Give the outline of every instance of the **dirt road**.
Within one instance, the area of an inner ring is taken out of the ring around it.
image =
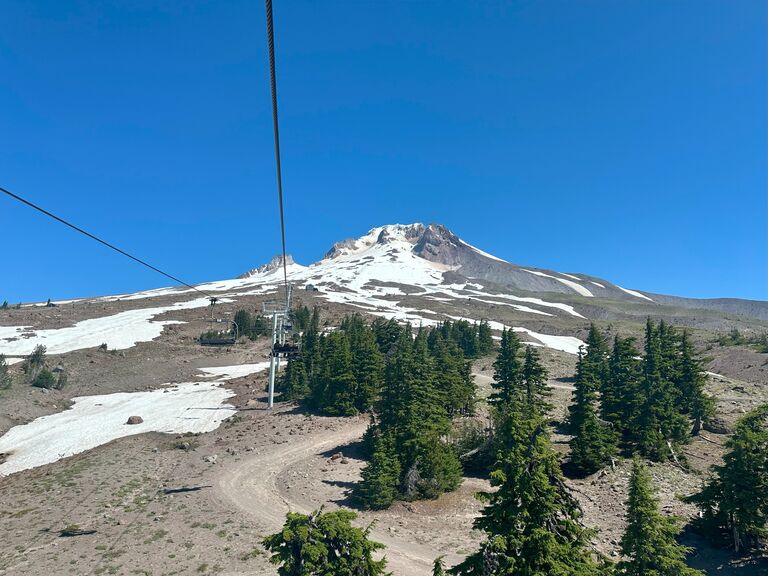
[[[311,511],[306,502],[298,502],[279,486],[278,477],[286,470],[321,453],[360,438],[368,425],[366,419],[350,419],[349,425],[339,430],[329,430],[282,445],[280,450],[249,456],[224,468],[215,487],[217,498],[223,502],[229,502],[240,510],[263,523],[266,530],[274,532],[281,527],[288,511],[307,513]],[[396,576],[429,576],[434,558],[439,554],[434,548],[405,540],[385,530],[374,527],[371,538],[385,544],[388,567]],[[449,564],[460,560],[461,556],[450,554],[445,557]],[[336,507],[329,503],[328,508]]]

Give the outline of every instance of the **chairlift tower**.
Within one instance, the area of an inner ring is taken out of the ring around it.
[[[284,302],[276,301],[268,301],[263,303],[263,313],[267,316],[272,316],[272,344],[270,352],[270,366],[268,396],[268,408],[272,410],[274,402],[274,392],[275,378],[279,368],[279,364],[281,355],[289,357],[295,347],[286,344],[286,334],[292,327],[290,321],[290,314],[292,290],[292,285],[287,285],[286,290],[286,298]]]

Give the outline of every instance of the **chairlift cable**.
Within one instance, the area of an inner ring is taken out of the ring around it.
[[[277,95],[274,39],[272,0],[265,0],[267,33],[268,39],[271,95],[275,150],[278,194],[281,232],[282,254],[282,260],[284,276],[284,282],[286,294],[286,304],[287,306],[288,292],[286,250],[284,216],[280,150]]]
[[[210,299],[214,297],[190,284],[164,271],[96,236],[62,218],[39,206],[23,198],[0,186],[0,191],[12,198],[67,226],[80,233],[123,255],[148,268],[178,283],[204,295]]]

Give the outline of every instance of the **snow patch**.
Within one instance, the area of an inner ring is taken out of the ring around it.
[[[266,370],[270,367],[270,361],[265,362],[228,366],[200,368],[199,370],[204,373],[199,376],[201,377],[208,378],[216,376],[223,380],[227,380],[239,378]]]
[[[651,302],[655,302],[651,298],[634,290],[624,288],[620,286],[616,285],[616,287],[628,294]]]
[[[176,320],[153,321],[154,317],[169,311],[191,309],[209,306],[208,298],[199,298],[194,300],[161,307],[144,308],[122,312],[108,316],[80,321],[73,326],[64,328],[34,330],[27,326],[0,326],[0,354],[19,356],[29,355],[38,344],[45,345],[49,354],[62,354],[70,351],[94,347],[106,343],[109,349],[117,350],[130,348],[139,342],[151,341],[159,336],[167,325],[184,323]]]
[[[590,297],[594,296],[587,288],[577,283],[570,280],[565,279],[550,275],[542,272],[520,268],[524,271],[538,276],[550,278],[558,281],[571,288],[578,293],[583,296]]]
[[[59,413],[41,417],[27,424],[14,427],[0,438],[0,453],[10,454],[7,461],[0,465],[0,477],[44,465],[92,449],[116,439],[146,432],[181,433],[200,433],[215,430],[223,420],[234,414],[235,408],[223,402],[235,394],[215,382],[185,382],[168,388],[151,391],[76,397],[72,408]],[[131,426],[126,423],[130,416],[140,416],[144,421]]]

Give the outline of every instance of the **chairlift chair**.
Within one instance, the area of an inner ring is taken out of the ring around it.
[[[200,344],[204,346],[230,346],[236,343],[238,335],[238,326],[234,321],[214,318],[213,311],[215,305],[219,299],[215,297],[210,297],[211,316],[208,321],[209,325],[209,330],[201,334],[199,338]],[[220,330],[216,329],[216,324],[225,323],[231,324],[227,330]]]

